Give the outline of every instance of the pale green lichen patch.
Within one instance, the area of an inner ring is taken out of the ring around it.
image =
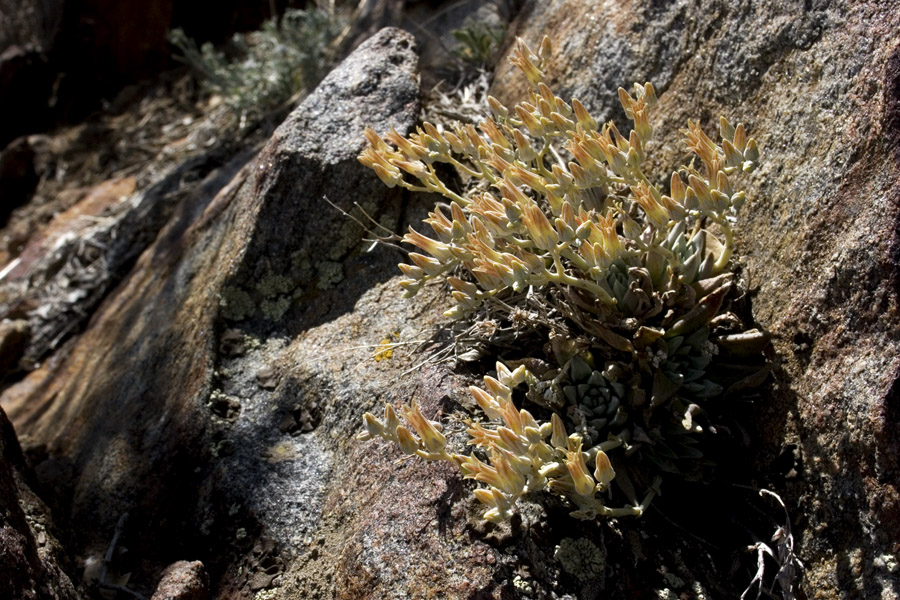
[[[326,290],[331,288],[344,279],[344,269],[341,263],[333,261],[322,261],[316,265],[318,277],[318,281],[316,287],[320,290]]]
[[[257,285],[257,289],[263,297],[270,299],[276,296],[290,293],[295,289],[296,283],[290,278],[279,274],[269,273],[262,278]]]
[[[239,321],[247,318],[253,314],[255,310],[255,304],[249,294],[238,286],[231,285],[223,287],[220,297],[220,306],[222,310],[222,316],[226,319],[233,321]]]
[[[246,286],[232,284],[224,287],[220,297],[221,314],[226,319],[232,321],[239,321],[254,317],[262,317],[270,321],[280,321],[292,305],[297,286],[297,281],[289,276],[269,272],[264,275],[248,290]]]
[[[290,259],[291,271],[298,281],[308,281],[312,276],[314,272],[313,265],[309,253],[302,249],[291,252]]]
[[[290,307],[292,303],[289,297],[282,296],[272,300],[263,300],[260,304],[260,311],[263,317],[271,321],[279,322]]]
[[[586,538],[567,538],[562,539],[555,551],[554,557],[560,564],[565,572],[582,580],[603,578],[606,562],[606,551]]]

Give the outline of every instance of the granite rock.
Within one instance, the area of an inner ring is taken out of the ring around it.
[[[692,117],[710,134],[716,132],[719,114],[745,123],[763,148],[762,168],[749,180],[751,198],[740,214],[739,253],[751,288],[754,317],[773,334],[778,366],[773,383],[755,403],[752,416],[757,467],[773,476],[770,486],[784,497],[795,524],[799,555],[807,567],[804,587],[816,598],[861,597],[893,598],[900,595],[900,578],[894,566],[900,547],[894,532],[900,522],[900,504],[897,438],[900,370],[900,161],[900,45],[900,6],[895,2],[756,2],[590,3],[559,0],[527,4],[514,32],[535,45],[545,33],[556,41],[556,53],[547,71],[561,97],[577,96],[594,113],[625,123],[614,89],[649,80],[656,86],[660,102],[653,123],[658,144],[651,151],[657,169],[670,169],[685,157],[678,131]],[[521,94],[521,80],[508,65],[500,67],[492,92],[504,99]],[[789,479],[774,475],[788,456]]]
[[[54,525],[47,508],[33,492],[30,483],[33,479],[27,467],[13,428],[4,411],[0,408],[0,581],[5,597],[26,600],[78,600],[85,597],[82,590],[74,585],[67,571],[71,566],[56,537]]]
[[[165,569],[151,600],[207,600],[209,584],[207,574],[202,563],[198,561],[178,561]]]
[[[12,414],[47,489],[68,494],[55,500],[66,523],[93,523],[72,535],[72,549],[89,562],[103,556],[121,513],[131,514],[118,545],[141,560],[128,585],[145,592],[160,570],[184,554],[202,557],[223,597],[240,597],[273,584],[295,539],[316,530],[333,453],[329,435],[292,436],[278,429],[278,411],[297,408],[296,375],[274,390],[258,386],[257,372],[276,361],[285,342],[317,324],[352,310],[357,297],[392,273],[395,256],[360,254],[361,229],[322,199],[326,193],[350,212],[358,199],[372,216],[395,228],[403,213],[403,196],[387,189],[356,161],[365,125],[409,131],[420,108],[412,37],[388,28],[362,45],[326,78],[277,131],[257,159],[241,167],[229,184],[202,186],[178,202],[166,226],[119,285],[98,305],[85,332],[4,393],[2,403]],[[220,334],[227,329],[248,342],[242,356],[220,355]],[[318,413],[313,398],[306,398],[299,417],[313,425]],[[244,292],[248,300],[239,311],[232,302]]]

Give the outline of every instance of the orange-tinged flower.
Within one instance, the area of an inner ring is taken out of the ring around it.
[[[434,232],[443,237],[444,236],[449,237],[452,227],[452,221],[448,219],[439,206],[436,206],[433,212],[429,213],[428,218],[424,219],[424,222],[429,224],[432,228]]]
[[[682,131],[686,136],[686,141],[688,148],[696,153],[707,166],[718,157],[716,145],[702,130],[697,122],[690,120],[688,122],[688,129]],[[735,147],[739,150],[743,149],[735,143]]]
[[[601,450],[597,453],[594,474],[594,476],[602,490],[605,489],[608,485],[615,477],[615,472],[607,454]]]
[[[517,38],[515,47],[509,59],[511,63],[518,67],[532,84],[536,84],[543,80],[544,74],[535,63],[539,59],[531,51],[521,38]],[[542,49],[544,47],[542,42]]]
[[[636,158],[636,166],[638,166],[645,161],[645,155],[641,138],[637,131],[632,130],[632,131],[629,137],[629,142],[631,149],[630,154],[633,153]]]
[[[485,193],[474,196],[471,203],[468,208],[470,212],[481,216],[491,225],[491,229],[497,232],[506,232],[508,224],[506,217],[506,211],[503,203],[498,200],[490,193]]]
[[[511,148],[511,145],[509,141],[502,133],[495,122],[491,119],[487,119],[481,123],[480,128],[485,133],[492,143],[497,145],[505,149]]]
[[[725,164],[729,167],[739,167],[743,161],[743,155],[734,147],[732,143],[725,139],[722,144],[725,156]]]
[[[425,271],[423,268],[416,265],[410,265],[405,263],[401,263],[397,266],[403,273],[403,274],[412,279],[422,279],[425,275]]]
[[[478,289],[476,285],[470,282],[451,276],[447,278],[447,282],[456,290],[473,297],[478,294]]]
[[[495,474],[486,474],[485,478],[481,480],[506,493],[512,495],[520,495],[524,490],[526,482],[524,478],[519,472],[498,449],[494,448],[491,457],[491,461],[495,468]]]
[[[477,447],[488,448],[497,444],[501,439],[498,432],[484,427],[480,423],[475,423],[466,429],[470,437],[468,444]]]
[[[499,444],[496,444],[516,454],[523,455],[527,454],[529,450],[529,444],[527,439],[518,435],[508,428],[502,426],[497,429],[496,433],[498,437]]]
[[[671,220],[678,221],[682,221],[685,217],[686,213],[684,207],[676,202],[668,196],[661,196],[660,202],[667,212]]]
[[[502,197],[514,203],[520,207],[528,206],[534,202],[507,178],[509,177],[504,177],[499,183],[499,185]]]
[[[405,427],[401,425],[397,427],[396,433],[399,447],[404,454],[411,455],[416,454],[420,449],[418,439]]]
[[[496,398],[508,399],[510,397],[511,391],[508,387],[495,378],[490,376],[485,376],[483,379],[487,390]]]
[[[644,211],[649,222],[658,229],[666,229],[670,218],[668,212],[660,202],[661,198],[657,199],[659,193],[645,182],[641,182],[638,186],[632,188],[636,200]]]
[[[532,239],[538,247],[543,250],[549,250],[554,249],[559,242],[559,237],[544,213],[540,209],[537,205],[532,204],[523,208],[522,220],[529,232]]]
[[[484,470],[493,470],[490,466],[480,460],[473,454],[465,456],[456,454],[453,457],[459,467],[464,478],[469,479],[474,478]]]
[[[530,111],[524,106],[520,104],[514,107],[517,115],[530,134],[535,137],[541,137],[545,132],[540,120]]]
[[[395,411],[392,405],[386,402],[384,412],[384,427],[387,432],[395,432],[400,423]]]
[[[561,207],[560,218],[570,227],[577,230],[578,224],[575,217],[574,210],[570,202],[564,202]]]
[[[469,387],[469,392],[490,420],[491,419],[501,419],[500,404],[495,400],[493,396],[479,387],[474,385]]]
[[[539,425],[531,413],[525,409],[521,409],[519,412],[521,420],[523,424],[523,428],[527,429],[529,428],[533,429],[538,430],[540,426]]]
[[[501,417],[508,427],[518,434],[523,434],[523,422],[520,413],[511,399],[505,398],[497,398],[500,402],[500,409]]]
[[[617,91],[620,102],[626,114],[629,118],[633,118],[636,102],[634,98],[623,88],[619,87]]]
[[[370,413],[366,412],[363,417],[366,432],[362,435],[367,437],[363,438],[366,440],[381,436],[385,429],[384,424],[379,421],[375,416]]]
[[[460,153],[464,153],[466,148],[464,143],[462,139],[457,134],[449,132],[444,132],[444,137],[450,145],[451,149],[455,152]]]
[[[551,440],[551,445],[556,448],[563,450],[567,448],[568,438],[564,424],[561,418],[558,414],[554,412],[551,417],[552,431]]]
[[[477,488],[472,492],[478,500],[484,504],[488,506],[495,507],[497,504],[497,500],[494,492],[496,491],[491,488]]]
[[[399,160],[394,160],[392,164],[393,164],[411,175],[425,182],[426,180],[430,179],[431,175],[425,163],[418,160],[411,161]]]
[[[582,103],[579,100],[572,98],[572,108],[578,124],[585,130],[596,130],[598,126],[597,122],[588,112]]]
[[[505,120],[508,116],[508,109],[498,100],[494,97],[489,95],[488,98],[488,103],[495,116]]]
[[[369,145],[377,151],[379,151],[383,149],[387,149],[387,145],[384,141],[375,131],[375,130],[367,126],[364,131],[364,135]]]
[[[734,194],[734,192],[727,177],[723,171],[719,171],[716,178],[716,186],[718,190],[724,194],[729,198]]]
[[[492,290],[503,289],[506,285],[501,274],[494,263],[490,263],[476,258],[475,265],[470,271],[484,290]]]
[[[552,54],[552,43],[550,38],[548,35],[544,35],[542,39],[539,51],[540,61],[545,62],[549,60]]]
[[[630,147],[629,141],[623,136],[621,134],[613,122],[611,121],[607,123],[607,136],[612,135],[617,148],[624,153],[627,153]]]
[[[743,152],[746,148],[748,140],[745,129],[743,124],[739,123],[735,128],[734,136],[732,141],[734,146],[739,152]]]
[[[759,159],[760,155],[760,151],[757,144],[756,140],[754,138],[750,138],[747,142],[746,149],[743,151],[745,160],[750,163],[754,163]],[[744,170],[748,170],[745,163]]]
[[[646,110],[636,110],[634,116],[635,130],[640,138],[645,142],[651,138],[653,130],[651,125],[650,125]]]
[[[414,245],[427,252],[442,262],[449,262],[454,259],[449,245],[427,237],[417,232],[410,226],[409,231],[404,237],[403,241]]]
[[[383,165],[375,163],[371,167],[379,178],[387,187],[392,188],[396,186],[401,180],[400,174],[396,169],[392,170],[385,168]]]
[[[473,153],[478,154],[482,148],[485,148],[485,141],[479,136],[475,127],[471,124],[466,124],[461,131],[462,135],[468,142],[470,149]]]
[[[715,205],[707,182],[700,178],[690,173],[689,179],[690,188],[693,189],[695,195],[700,205],[701,210],[708,211],[715,210]]]
[[[412,425],[421,438],[422,443],[431,453],[442,453],[446,445],[446,437],[440,432],[438,423],[427,420],[422,413],[418,405],[414,403],[411,408],[404,412],[404,416]]]
[[[393,127],[391,131],[385,134],[385,139],[393,144],[406,156],[416,161],[424,159],[428,156],[428,152],[426,148],[399,134]]]
[[[573,481],[576,493],[581,496],[592,497],[594,492],[595,483],[588,471],[580,443],[574,451],[567,451],[565,464]]]
[[[508,161],[498,154],[494,153],[489,155],[483,162],[495,170],[498,174],[504,175],[512,168],[512,164]]]
[[[428,276],[433,277],[443,273],[446,269],[445,265],[440,261],[435,258],[412,252],[411,251],[408,255],[411,261],[418,267],[424,271]],[[411,277],[416,277],[411,273],[404,273]]]
[[[599,217],[597,223],[595,230],[599,230],[601,238],[600,241],[606,254],[615,259],[625,250],[616,231],[615,223],[615,219],[611,214],[603,217]]]
[[[587,153],[596,161],[606,160],[609,155],[612,142],[608,136],[608,132],[603,134],[594,131],[587,135],[582,137],[578,142]],[[587,168],[587,164],[581,164]]]
[[[670,193],[674,201],[679,204],[683,204],[685,199],[685,185],[677,172],[673,172],[670,183]]]

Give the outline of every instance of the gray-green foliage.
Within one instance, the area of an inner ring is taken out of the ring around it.
[[[247,34],[235,34],[231,41],[236,58],[231,58],[208,42],[199,46],[180,29],[171,30],[168,40],[182,52],[181,60],[191,66],[199,74],[205,91],[219,96],[243,118],[256,116],[285,102],[300,90],[310,87],[324,75],[335,58],[332,44],[342,29],[342,20],[318,9],[305,10],[289,10],[279,19],[268,19],[259,31]]]
[[[471,63],[483,65],[490,62],[504,37],[506,31],[504,27],[494,27],[482,21],[467,20],[463,27],[452,31],[453,38],[459,43],[453,52],[460,58]]]

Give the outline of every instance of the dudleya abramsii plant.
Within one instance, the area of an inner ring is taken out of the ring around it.
[[[385,438],[407,454],[456,464],[464,476],[487,484],[474,493],[488,508],[484,518],[494,521],[508,518],[522,494],[545,490],[565,496],[575,505],[575,517],[640,515],[658,491],[664,473],[691,474],[691,462],[702,457],[695,444],[704,431],[703,404],[723,393],[709,367],[720,346],[759,352],[766,337],[755,330],[745,331],[739,319],[724,308],[733,287],[733,226],[746,194],[732,184],[737,175],[755,170],[760,151],[742,126],[720,119],[718,144],[690,120],[685,131],[687,146],[700,159],[672,173],[666,191],[644,172],[645,150],[653,132],[649,117],[658,99],[650,83],[619,91],[619,101],[633,124],[626,137],[611,121],[600,126],[577,99],[567,104],[543,82],[551,42],[545,37],[536,55],[519,39],[510,59],[534,86],[528,99],[510,108],[490,97],[491,116],[478,125],[458,124],[442,127],[426,123],[406,138],[391,130],[383,138],[370,129],[365,132],[369,144],[359,158],[389,186],[439,193],[448,200],[429,213],[430,236],[411,229],[403,239],[425,253],[409,253],[412,264],[400,264],[407,297],[415,294],[430,280],[445,280],[451,289],[453,318],[486,318],[499,312],[516,328],[524,322],[543,333],[553,354],[545,360],[535,355],[496,364],[496,376],[484,376],[484,387],[469,388],[487,420],[468,421],[469,444],[477,450],[467,456],[450,451],[440,423],[427,419],[416,405],[402,407],[403,424],[390,404],[381,419],[367,412],[362,439]],[[452,165],[469,184],[466,194],[454,190],[439,176],[438,163]],[[516,404],[516,397],[532,401],[550,419],[541,421]],[[609,506],[614,479],[626,506]],[[547,317],[536,320],[529,308],[538,304]]]

